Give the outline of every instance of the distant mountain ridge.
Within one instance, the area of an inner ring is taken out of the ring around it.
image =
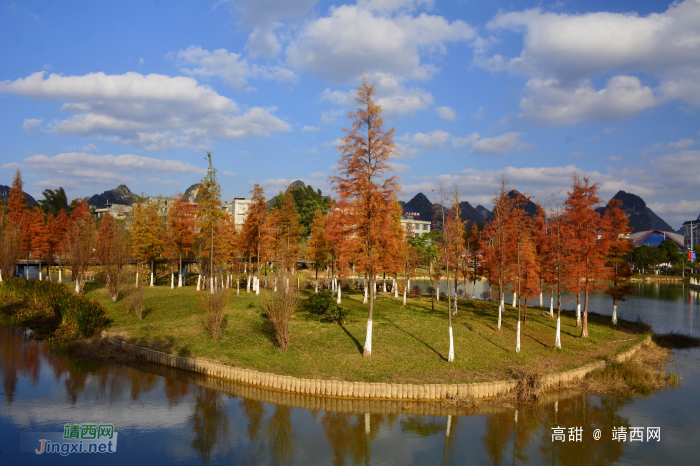
[[[10,192],[11,187],[4,185],[0,185],[0,199],[5,203],[9,202]],[[32,206],[38,203],[32,196],[25,192],[23,194],[27,200],[28,206]]]
[[[620,190],[616,194],[611,200],[616,199],[622,201],[622,208],[629,221],[629,225],[633,228],[633,232],[652,230],[675,231],[671,226],[652,211],[640,196]],[[603,216],[610,202],[605,207],[601,207],[595,210]]]
[[[94,206],[96,208],[105,208],[107,204],[112,204],[131,205],[136,203],[139,199],[141,197],[131,192],[127,186],[123,184],[114,189],[106,191],[101,194],[96,194],[89,198],[87,202],[90,206]]]

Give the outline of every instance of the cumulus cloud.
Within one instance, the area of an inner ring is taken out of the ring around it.
[[[514,150],[519,151],[524,148],[529,147],[534,147],[533,145],[517,140],[524,133],[509,132],[502,135],[491,138],[482,138],[475,142],[472,147],[471,153],[475,155],[504,155]]]
[[[475,143],[480,137],[479,133],[475,132],[470,135],[466,137],[456,137],[452,139],[452,144],[454,148],[460,149],[466,147]]]
[[[364,5],[345,5],[330,8],[329,15],[307,22],[287,48],[285,52],[288,63],[297,68],[320,76],[332,82],[344,83],[357,78],[358,70],[364,70],[370,73],[386,73],[401,78],[426,79],[432,76],[437,69],[434,65],[422,62],[422,57],[429,54],[444,54],[447,43],[471,39],[476,35],[471,26],[460,20],[449,22],[444,17],[425,14],[414,16],[405,9],[396,9],[397,3],[389,8],[376,8],[382,4],[366,1]]]
[[[694,106],[700,106],[700,38],[697,26],[700,22],[700,2],[693,0],[672,3],[665,12],[640,16],[635,13],[603,13],[571,14],[546,12],[538,8],[516,12],[501,12],[486,25],[488,29],[523,31],[524,35],[522,52],[518,56],[510,57],[477,53],[475,64],[490,70],[505,70],[531,77],[521,104],[522,118],[537,124],[569,124],[589,119],[607,121],[633,117],[646,108],[671,100],[680,100]],[[654,92],[648,85],[644,85],[634,73],[654,76],[660,83]],[[605,89],[595,89],[591,84],[592,77],[611,76]]]
[[[321,128],[314,126],[305,126],[302,128],[302,132],[312,132],[319,131]]]
[[[38,127],[42,124],[43,120],[44,119],[25,119],[23,124],[23,128],[25,132],[29,133],[34,129]]]
[[[439,117],[444,120],[449,121],[455,121],[456,119],[456,114],[452,108],[446,106],[442,106],[437,108],[436,111]]]
[[[632,76],[614,76],[608,82],[606,87],[600,90],[595,90],[587,79],[570,87],[562,87],[559,81],[535,78],[528,81],[527,86],[528,96],[521,100],[522,118],[533,124],[553,126],[575,123],[588,120],[603,121],[613,121],[632,117],[657,104],[652,89],[641,84],[639,78]]]
[[[225,49],[210,51],[197,46],[192,46],[178,52],[174,57],[182,72],[192,76],[210,77],[215,76],[220,78],[227,84],[240,90],[244,89],[249,79],[258,79],[275,80],[279,82],[293,81],[297,78],[293,71],[280,66],[266,66],[251,64],[240,54],[233,53]]]
[[[27,171],[41,174],[42,179],[32,184],[37,188],[61,186],[74,191],[85,192],[86,189],[93,189],[125,183],[135,184],[142,180],[147,184],[147,177],[151,178],[155,175],[194,175],[198,177],[206,174],[206,170],[188,163],[172,160],[165,160],[129,154],[116,155],[97,155],[85,152],[68,152],[50,156],[39,154],[25,158],[17,167]],[[0,168],[10,168],[4,165]]]
[[[409,142],[421,146],[422,149],[428,151],[435,150],[439,148],[450,138],[450,134],[441,130],[435,130],[429,133],[422,133],[418,132],[413,135],[409,134],[396,138],[403,142]]]
[[[64,101],[60,109],[71,116],[62,120],[55,120],[46,124],[44,129],[53,133],[100,137],[111,141],[131,144],[151,150],[160,150],[186,146],[200,148],[209,146],[213,139],[241,138],[290,131],[292,126],[272,115],[276,108],[252,108],[242,113],[235,102],[188,77],[172,77],[154,74],[147,75],[131,72],[120,75],[107,75],[101,72],[78,76],[66,76],[52,74],[45,78],[46,72],[37,72],[25,78],[0,82],[0,93],[12,93],[36,99]]]

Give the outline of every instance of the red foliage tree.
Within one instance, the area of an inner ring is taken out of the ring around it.
[[[605,260],[610,244],[609,237],[602,235],[602,224],[601,217],[594,209],[601,203],[597,195],[600,184],[590,184],[590,179],[573,174],[574,184],[565,203],[567,220],[571,224],[574,259],[576,266],[576,288],[579,295],[583,291],[585,298],[581,338],[588,338],[587,318],[589,298],[589,292],[602,289],[604,285],[601,279],[606,276]]]
[[[166,248],[169,256],[173,259],[177,259],[179,263],[178,268],[179,274],[178,283],[178,287],[182,287],[182,257],[190,255],[193,251],[195,239],[195,219],[194,214],[195,206],[184,198],[179,192],[168,213],[167,222]]]
[[[605,292],[610,295],[613,301],[612,324],[617,325],[617,301],[624,301],[626,296],[633,294],[633,288],[629,282],[632,272],[625,257],[634,248],[633,244],[629,238],[629,233],[633,230],[629,226],[627,218],[621,208],[622,202],[614,198],[607,206],[603,220],[604,231],[609,243],[609,250],[605,259],[608,270],[608,284]]]
[[[381,267],[379,249],[393,210],[393,200],[399,189],[396,178],[383,176],[392,170],[388,162],[391,156],[395,154],[396,147],[393,141],[394,129],[384,130],[381,116],[382,108],[372,100],[375,93],[374,85],[370,85],[363,74],[362,84],[357,88],[356,102],[361,107],[347,115],[352,121],[352,129],[344,129],[345,135],[339,148],[341,154],[337,171],[338,175],[332,178],[333,189],[338,195],[337,208],[343,214],[348,235],[352,240],[352,258],[357,267],[368,274],[370,291],[374,289],[375,273]],[[370,296],[366,339],[364,349],[364,356],[371,356],[372,319],[374,306],[374,292]]]

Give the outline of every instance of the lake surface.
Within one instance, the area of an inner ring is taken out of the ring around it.
[[[436,405],[419,405],[405,411],[400,407],[409,403],[369,402],[344,403],[334,400],[287,395],[210,379],[154,365],[132,366],[88,363],[52,353],[49,345],[25,339],[23,331],[0,323],[0,464],[85,464],[97,461],[101,464],[281,464],[390,465],[469,464],[697,464],[697,442],[700,437],[700,350],[675,351],[669,367],[684,378],[680,388],[660,392],[645,398],[602,397],[565,392],[547,394],[546,402],[534,408],[516,410],[506,409],[485,406],[479,414],[459,417]],[[637,283],[634,295],[619,306],[620,317],[634,320],[639,316],[659,332],[675,331],[695,334],[700,312],[699,295],[680,284]],[[113,424],[118,435],[117,452],[99,454],[37,454],[20,450],[38,448],[36,432],[63,433],[65,424]],[[619,427],[643,427],[644,442],[612,441],[612,429]],[[590,310],[610,314],[610,299],[604,295],[591,297]],[[582,442],[569,441],[569,428],[582,427]],[[659,427],[660,440],[647,441],[647,427]],[[564,442],[551,440],[556,427],[567,428]],[[600,428],[603,438],[594,440],[593,431]],[[441,415],[420,415],[430,409]]]

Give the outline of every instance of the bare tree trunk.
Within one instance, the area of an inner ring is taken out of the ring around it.
[[[372,322],[373,314],[374,296],[375,292],[371,292],[369,299],[369,306],[366,336],[363,355],[367,357],[371,356],[372,346]],[[370,266],[369,275],[369,284],[371,289],[374,289],[375,281],[374,272]]]

